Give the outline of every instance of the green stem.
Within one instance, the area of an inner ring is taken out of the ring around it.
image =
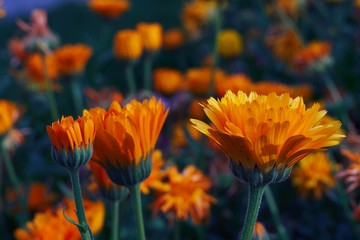
[[[180,222],[176,220],[175,219],[174,226],[174,240],[180,240]]]
[[[2,146],[2,153],[4,160],[5,165],[8,176],[12,184],[16,190],[19,195],[20,198],[21,196],[21,186],[19,178],[18,178],[16,173],[9,155],[8,151],[4,142],[4,140],[3,139]]]
[[[149,56],[145,58],[144,63],[144,88],[147,90],[151,91],[152,87],[152,61],[152,56]]]
[[[82,114],[82,112],[84,108],[83,97],[81,88],[80,83],[79,77],[78,75],[74,75],[73,79],[71,79],[71,88],[74,102],[76,113],[77,114]]]
[[[135,80],[133,69],[133,68],[132,64],[128,64],[130,65],[126,66],[126,77],[129,89],[131,94],[132,94],[136,93],[136,89],[137,89],[136,85]]]
[[[112,240],[117,240],[118,238],[119,220],[119,211],[120,201],[114,201],[113,203],[113,207],[112,212],[113,210],[112,217]]]
[[[304,44],[304,39],[303,39],[301,34],[296,25],[293,21],[280,7],[276,5],[276,6],[275,10],[279,17],[282,23],[289,29],[295,32]]]
[[[265,188],[264,195],[265,193],[265,198],[269,206],[271,214],[276,226],[279,237],[282,240],[288,240],[290,239],[288,235],[287,234],[286,230],[282,224],[281,223],[281,222],[277,205],[274,199],[274,197],[270,188],[270,186],[266,186]]]
[[[80,185],[79,176],[79,170],[77,169],[69,169],[69,172],[72,184],[74,195],[76,208],[76,212],[79,224],[84,227],[83,228],[79,228],[82,238],[82,240],[93,240],[93,236],[89,227],[86,220],[83,204]]]
[[[249,185],[249,193],[247,211],[243,229],[242,231],[242,235],[241,240],[251,240],[253,233],[260,205],[264,191],[265,186],[257,186],[250,184]]]
[[[140,184],[138,184],[128,187],[131,194],[132,201],[134,206],[136,223],[137,228],[138,238],[140,240],[144,240],[146,239],[145,234],[143,219],[142,212],[141,193],[140,192]]]
[[[213,55],[212,53],[213,58],[212,67],[211,67],[210,84],[208,94],[209,97],[214,95],[215,91],[215,74],[219,59],[218,48],[219,34],[221,30],[222,26],[222,9],[221,4],[217,3],[216,7],[215,18],[214,26],[215,32],[215,39],[213,47]]]
[[[329,91],[335,103],[339,103],[341,100],[341,96],[334,82],[328,73],[327,73],[326,70],[322,71],[322,74],[325,84]]]
[[[48,73],[46,63],[46,56],[44,53],[42,56],[42,65],[43,73],[45,81],[46,92],[48,100],[50,105],[51,113],[53,121],[57,121],[59,119],[58,116],[58,112],[55,98],[54,93],[52,89],[52,83],[48,75]]]

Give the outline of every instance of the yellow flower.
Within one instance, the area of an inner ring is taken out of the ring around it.
[[[242,37],[241,36],[236,30],[231,29],[227,29],[222,31],[221,31],[218,36],[218,50],[221,57],[226,58],[233,58],[239,56],[243,49]]]
[[[175,217],[177,221],[182,220],[188,220],[189,214],[194,224],[200,224],[204,222],[208,222],[210,217],[210,208],[212,204],[216,203],[216,199],[206,193],[212,185],[210,179],[203,175],[203,173],[194,166],[189,164],[180,174],[176,166],[171,166],[166,171],[168,180],[164,183],[169,187],[161,191],[157,189],[156,196],[156,200],[151,206],[154,213],[158,213],[159,211],[170,214],[170,220]]]
[[[215,81],[215,86],[216,94],[219,96],[224,96],[227,91],[229,90],[233,92],[244,91],[242,92],[248,93],[252,90],[253,86],[252,80],[247,76],[244,74],[239,73],[241,74],[237,74],[231,75],[229,76],[224,79],[218,78],[216,82]]]
[[[137,31],[136,31],[128,29],[124,30],[121,30],[117,32],[114,38],[113,47],[115,57],[126,60],[137,60],[142,55],[143,47],[141,36]]]
[[[69,75],[70,74],[75,74],[83,71],[88,61],[92,54],[92,49],[91,47],[84,44],[80,44],[70,45],[70,44],[61,47],[54,51],[54,55],[57,66],[60,73],[61,74]]]
[[[293,170],[292,177],[292,181],[293,185],[297,188],[301,196],[306,197],[312,194],[317,198],[321,198],[323,193],[331,189],[335,186],[335,180],[332,175],[331,168],[331,164],[329,161],[326,153],[319,152],[311,154],[304,158]]]
[[[136,30],[140,33],[144,49],[148,51],[156,51],[161,48],[162,44],[163,35],[162,30],[162,26],[158,23],[138,23],[136,27]]]
[[[181,72],[177,70],[165,68],[159,68],[154,70],[153,74],[154,84],[154,89],[158,92],[165,95],[171,95],[175,93],[182,88],[183,84],[183,76]]]
[[[21,111],[19,107],[14,103],[6,100],[0,100],[0,136],[3,135],[8,132],[19,118],[21,114]]]
[[[317,151],[323,151],[323,148],[339,144],[344,135],[340,135],[336,133],[342,124],[337,120],[323,125],[319,123],[325,114],[325,110],[320,110],[320,105],[315,103],[312,107],[307,109],[301,97],[293,99],[287,93],[279,96],[274,93],[267,95],[259,95],[253,92],[248,95],[240,91],[236,95],[229,90],[224,97],[218,100],[211,97],[203,107],[206,114],[214,125],[214,128],[199,120],[191,119],[196,129],[213,139],[231,159],[230,165],[234,174],[241,179],[254,185],[270,183],[286,179],[291,172],[292,166],[310,153]]]
[[[172,50],[181,47],[184,43],[185,39],[184,34],[182,30],[177,28],[176,28],[168,30],[164,33],[163,42],[165,49],[170,50]]]
[[[88,4],[89,7],[98,14],[103,17],[111,18],[115,18],[118,17],[123,13],[129,9],[131,5],[127,0],[90,0]]]
[[[206,95],[210,86],[211,74],[211,69],[209,68],[192,68],[187,71],[186,76],[186,80],[185,85],[188,90],[194,94],[199,95]],[[224,80],[226,76],[224,72],[222,70],[218,69],[215,72],[215,83],[220,82]]]

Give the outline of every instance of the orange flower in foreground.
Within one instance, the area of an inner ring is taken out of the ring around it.
[[[38,53],[30,55],[27,59],[26,66],[26,72],[28,77],[31,82],[38,84],[43,87],[45,84],[44,72],[43,67],[43,62],[41,54]],[[45,58],[46,68],[47,74],[50,80],[55,80],[59,75],[58,67],[55,59],[53,54],[49,54],[51,55],[46,55]]]
[[[138,23],[136,27],[136,29],[140,34],[141,36],[144,49],[148,51],[156,51],[161,48],[162,44],[163,35],[162,30],[162,26],[158,23]]]
[[[205,134],[216,142],[230,158],[232,171],[239,178],[254,185],[271,183],[285,180],[289,175],[294,164],[312,152],[323,151],[325,147],[338,145],[344,136],[336,133],[342,124],[337,120],[323,125],[319,123],[325,114],[325,110],[320,110],[320,105],[315,103],[312,107],[307,109],[301,97],[293,99],[287,93],[279,96],[274,93],[267,95],[259,95],[253,92],[248,95],[240,91],[236,95],[229,90],[224,97],[218,100],[210,98],[204,108],[206,114],[214,125],[214,128],[199,120],[191,119],[196,129]]]
[[[73,74],[79,73],[83,71],[88,61],[92,54],[92,48],[89,46],[82,44],[78,44],[72,45],[68,44],[61,47],[54,51],[54,55],[60,74],[68,75]]]
[[[205,95],[208,91],[210,86],[211,74],[211,69],[209,68],[192,68],[187,71],[186,76],[186,80],[185,84],[187,89],[194,94],[199,95]],[[221,82],[225,79],[226,75],[225,74],[222,70],[218,69],[215,72],[215,83],[217,82]]]
[[[21,114],[21,110],[20,109],[15,103],[5,100],[0,100],[0,136],[8,132],[13,126],[19,118]]]
[[[314,65],[316,66],[325,64],[326,65],[331,54],[331,44],[328,42],[324,42],[314,41],[309,43],[306,47],[296,53],[296,55],[294,58],[293,63],[296,69],[297,69],[301,71],[314,67]]]
[[[322,152],[311,154],[304,158],[293,170],[292,177],[291,175],[293,185],[297,188],[301,196],[305,197],[312,194],[319,200],[322,196],[323,192],[329,191],[331,189],[335,187],[335,180],[332,174],[331,164],[328,159],[327,154]]]
[[[156,192],[156,201],[151,205],[152,209],[155,214],[160,211],[165,213],[168,212],[170,216],[169,219],[173,220],[175,217],[177,221],[182,220],[188,220],[189,214],[194,224],[200,224],[204,222],[208,222],[210,217],[210,208],[212,204],[216,203],[216,199],[206,193],[212,186],[210,179],[203,175],[203,173],[194,166],[189,164],[180,174],[176,166],[172,166],[167,169],[167,181],[163,183],[169,186],[167,190],[165,190]]]
[[[158,92],[167,95],[171,95],[175,93],[182,88],[183,84],[183,76],[181,72],[180,71],[166,68],[156,68],[153,73],[154,85],[154,89]]]
[[[146,179],[151,171],[151,155],[155,147],[156,142],[168,113],[163,104],[153,97],[151,99],[140,102],[133,100],[122,109],[117,102],[113,102],[108,112],[94,119],[99,126],[96,135],[94,146],[94,152],[92,160],[103,166],[106,170],[111,180],[117,184],[124,185],[138,183]],[[137,176],[131,175],[131,171],[137,172],[141,168],[141,176]],[[84,115],[91,115],[91,111],[84,111]]]
[[[360,153],[356,153],[346,149],[340,150],[343,155],[351,161],[350,165],[344,170],[338,173],[337,177],[344,179],[345,183],[349,185],[346,190],[347,192],[351,192],[357,188],[360,184]]]
[[[220,78],[219,77],[215,83],[215,89],[218,96],[224,96],[227,91],[229,90],[233,92],[235,92],[242,91],[246,93],[250,93],[251,90],[253,85],[252,80],[244,74],[239,73],[241,74],[235,74],[227,77],[224,79]]]
[[[312,95],[312,91],[311,86],[305,85],[292,86],[280,83],[275,82],[263,81],[264,82],[259,82],[254,85],[253,90],[257,93],[263,95],[267,95],[273,92],[279,95],[286,93],[287,93],[291,96],[289,97],[295,98],[299,96],[306,100],[310,99]]]
[[[117,32],[114,38],[113,45],[114,54],[117,58],[125,60],[136,60],[141,57],[143,49],[143,45],[140,33],[136,31],[128,29],[124,30],[121,30]]]
[[[88,4],[88,5],[91,9],[102,17],[113,18],[119,17],[119,16],[130,8],[131,4],[126,0],[90,0]]]
[[[185,39],[183,31],[180,29],[175,28],[167,31],[164,34],[163,40],[164,48],[168,50],[172,50],[181,47],[184,43]]]

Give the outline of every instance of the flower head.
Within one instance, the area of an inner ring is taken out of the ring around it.
[[[88,4],[88,5],[92,10],[98,14],[103,17],[110,18],[116,18],[129,9],[131,5],[129,1],[125,0],[90,0]]]
[[[3,135],[9,131],[20,117],[21,115],[21,111],[19,107],[14,103],[6,100],[0,100],[0,136]]]
[[[243,49],[242,36],[236,31],[232,29],[227,29],[220,32],[218,38],[218,50],[220,55],[224,58],[233,58],[239,56]]]
[[[207,104],[203,106],[206,114],[214,125],[214,128],[199,120],[191,119],[196,129],[210,137],[226,152],[230,159],[230,166],[233,173],[242,180],[257,185],[281,181],[288,177],[294,164],[312,152],[323,151],[325,147],[337,145],[344,136],[336,133],[342,124],[338,121],[333,121],[327,124],[320,124],[320,121],[327,112],[320,109],[320,104],[315,104],[307,109],[301,97],[293,99],[287,93],[279,96],[274,93],[267,95],[259,95],[253,92],[248,95],[240,91],[236,95],[229,90],[224,97],[218,100],[210,98]]]
[[[180,89],[183,85],[183,76],[181,72],[180,71],[166,68],[159,68],[154,70],[153,74],[154,84],[154,89],[158,92],[167,95],[171,95],[173,94]]]
[[[245,74],[239,73],[240,74],[236,74],[228,76],[224,79],[220,78],[217,79],[219,80],[215,82],[215,89],[218,96],[224,96],[227,91],[229,90],[233,92],[235,92],[242,91],[246,93],[250,93],[251,89],[253,88],[253,84],[251,79],[247,76]]]
[[[295,97],[300,96],[305,100],[307,100],[311,98],[312,94],[312,90],[310,86],[306,85],[304,85],[292,86],[275,82],[263,81],[261,82],[257,82],[254,86],[253,88],[256,93],[263,95],[267,95],[273,92],[279,95],[286,93],[287,93],[293,98],[297,98]]]
[[[338,173],[337,177],[344,179],[345,183],[349,185],[346,190],[347,192],[351,192],[359,186],[360,186],[360,153],[353,152],[349,150],[345,149],[341,151],[342,154],[351,161],[350,165],[344,170]]]
[[[70,44],[61,47],[54,51],[54,55],[60,74],[68,75],[73,74],[75,74],[83,71],[88,61],[92,54],[92,48],[89,46],[82,44],[70,45]]]
[[[168,50],[171,50],[176,49],[182,46],[185,40],[184,34],[182,30],[175,28],[167,31],[165,31],[163,39],[164,48]]]
[[[139,32],[133,30],[127,29],[125,30],[121,30],[117,32],[114,38],[113,46],[114,52],[115,57],[125,60],[137,60],[142,55],[143,47],[141,36]]]
[[[199,95],[204,95],[207,93],[210,86],[211,74],[211,69],[209,68],[193,68],[188,70],[186,74],[186,80],[185,84],[187,89],[194,94]],[[224,72],[222,70],[218,69],[215,72],[215,83],[220,82],[224,80],[226,76]]]
[[[175,165],[167,169],[167,180],[164,184],[168,185],[168,189],[156,192],[156,201],[151,205],[154,213],[156,213],[160,211],[166,213],[167,211],[170,215],[170,219],[176,218],[178,220],[188,220],[189,214],[194,224],[200,224],[205,221],[208,221],[210,216],[210,208],[212,204],[216,203],[216,199],[206,193],[210,189],[211,185],[210,179],[203,175],[204,174],[193,165],[189,165],[179,174],[178,169]]]
[[[43,57],[40,53],[36,53],[31,55],[27,58],[26,65],[26,71],[28,78],[30,82],[38,85],[44,88],[45,86],[45,81],[43,65]],[[50,54],[45,56],[45,61],[47,74],[49,79],[51,80],[55,80],[59,75],[58,67],[57,63],[53,54]]]
[[[57,194],[51,192],[45,184],[38,182],[36,182],[31,184],[29,190],[27,203],[29,211],[33,212],[41,210],[44,210],[52,205],[57,197]]]
[[[136,27],[136,30],[140,33],[144,49],[145,50],[151,52],[157,51],[161,48],[162,44],[163,35],[162,30],[162,26],[158,23],[138,23]]]

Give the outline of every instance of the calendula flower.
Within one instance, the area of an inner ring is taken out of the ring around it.
[[[313,153],[304,158],[293,170],[292,177],[292,181],[293,185],[297,188],[299,192],[302,197],[306,197],[310,195],[314,195],[317,199],[321,198],[323,193],[328,191],[335,187],[335,180],[332,174],[331,164],[329,161],[326,153],[318,152],[320,153]]]
[[[209,68],[192,68],[187,71],[185,78],[186,80],[185,85],[187,89],[188,90],[194,94],[199,95],[206,95],[210,86],[211,74],[211,69]],[[222,70],[218,69],[215,72],[215,83],[217,82],[221,82],[225,79],[226,75],[225,74]]]
[[[360,153],[353,152],[349,150],[345,149],[344,148],[341,152],[344,156],[350,160],[351,162],[347,168],[337,174],[337,177],[344,179],[345,183],[349,185],[346,190],[348,193],[354,191],[360,184]]]
[[[196,129],[213,139],[224,151],[229,156],[231,170],[236,177],[255,186],[262,185],[285,180],[289,175],[294,164],[312,152],[321,151],[326,147],[337,145],[344,136],[336,133],[342,124],[337,120],[323,125],[319,123],[326,113],[325,109],[320,111],[320,105],[316,103],[311,107],[307,109],[301,97],[293,99],[287,93],[279,96],[274,93],[267,95],[259,95],[253,92],[248,95],[240,91],[236,94],[228,91],[223,98],[217,100],[210,98],[207,104],[203,105],[206,114],[214,125],[214,128],[201,121],[192,118],[191,120]]]
[[[287,93],[291,96],[289,97],[295,98],[299,96],[306,100],[310,99],[312,95],[312,90],[310,86],[306,85],[304,85],[292,86],[280,83],[267,81],[261,81],[263,82],[258,82],[253,86],[253,90],[257,93],[263,95],[267,95],[273,92],[279,95],[286,93]]]
[[[0,100],[0,136],[4,135],[5,134],[9,131],[20,117],[21,115],[21,109],[14,103],[10,101],[1,99],[3,100]]]
[[[53,54],[60,74],[69,75],[79,73],[83,71],[88,61],[92,54],[92,49],[90,46],[83,44],[77,44],[73,45],[69,44],[61,47],[55,50]]]
[[[121,30],[117,32],[114,38],[113,45],[113,49],[115,57],[125,60],[137,60],[142,54],[143,49],[143,45],[140,33],[136,31],[128,29],[124,30]]]
[[[233,58],[239,56],[243,49],[243,44],[241,35],[235,30],[233,29],[227,29],[221,31],[218,36],[218,46],[217,46],[220,56],[224,58]]]
[[[122,94],[114,88],[112,87],[102,87],[101,89],[97,90],[96,90],[92,88],[88,87],[83,90],[85,94],[88,99],[88,105],[94,107],[94,106],[98,106],[104,108],[108,108],[113,101],[118,101],[116,102],[122,103],[124,99]]]
[[[28,79],[30,82],[38,85],[43,88],[45,87],[45,81],[43,65],[43,57],[40,53],[36,53],[31,55],[27,58],[26,65],[26,72]],[[45,60],[47,76],[52,81],[58,78],[59,74],[58,67],[57,63],[53,54],[50,54],[45,56]]]
[[[227,78],[221,79],[223,78],[218,78],[218,81],[215,82],[215,86],[216,94],[219,96],[224,96],[227,91],[229,90],[233,92],[244,91],[242,92],[248,93],[252,90],[253,86],[252,80],[247,76],[245,74],[239,73],[240,74],[235,74],[225,77]]]
[[[186,221],[190,217],[195,224],[200,224],[204,222],[208,222],[210,217],[210,206],[217,202],[215,198],[206,193],[212,186],[210,179],[203,175],[204,174],[193,165],[189,165],[180,174],[176,166],[169,167],[166,171],[168,180],[163,183],[168,185],[168,189],[156,192],[156,200],[151,206],[154,213],[162,212],[165,213],[169,213],[169,220],[176,218],[177,221],[183,220]]]
[[[177,28],[173,28],[175,29],[172,29],[165,31],[163,38],[163,44],[165,49],[170,50],[176,49],[180,47],[184,44],[185,39],[184,34],[182,30]]]
[[[175,93],[182,88],[183,84],[183,80],[184,78],[181,72],[177,70],[166,68],[158,68],[153,71],[154,90],[158,92],[165,95],[171,95]]]
[[[30,185],[27,202],[27,204],[29,211],[33,212],[42,210],[46,210],[48,208],[53,204],[57,197],[57,194],[51,192],[45,184],[39,182],[35,182]]]
[[[90,0],[88,3],[89,8],[90,8],[95,12],[101,16],[107,18],[116,18],[118,17],[130,8],[131,6],[130,2],[126,0]]]
[[[87,117],[80,117],[75,121],[71,116],[69,117],[62,117],[61,121],[54,122],[51,126],[46,127],[49,137],[52,143],[52,156],[55,162],[61,166],[70,169],[76,169],[88,162],[92,155],[92,149],[95,136],[96,129],[93,120]]]
[[[141,182],[147,178],[151,171],[151,156],[155,146],[156,142],[168,113],[161,101],[157,101],[153,96],[151,99],[140,102],[133,100],[122,109],[117,102],[113,102],[108,112],[99,116],[95,120],[99,125],[94,144],[94,154],[92,160],[98,163],[105,168],[111,180],[118,185],[129,186],[134,185]],[[84,111],[84,115],[92,114],[90,111]]]
[[[162,181],[166,175],[165,171],[161,169],[164,166],[165,162],[163,158],[161,150],[156,150],[155,149],[152,155],[152,169],[150,174],[148,178],[143,181],[140,186],[140,191],[144,194],[148,194],[150,193],[150,189],[154,189],[167,190],[168,186],[163,184]]]
[[[145,50],[151,52],[157,51],[161,48],[162,44],[163,35],[162,30],[162,26],[158,23],[138,23],[136,27],[136,30],[140,33],[144,49]]]

